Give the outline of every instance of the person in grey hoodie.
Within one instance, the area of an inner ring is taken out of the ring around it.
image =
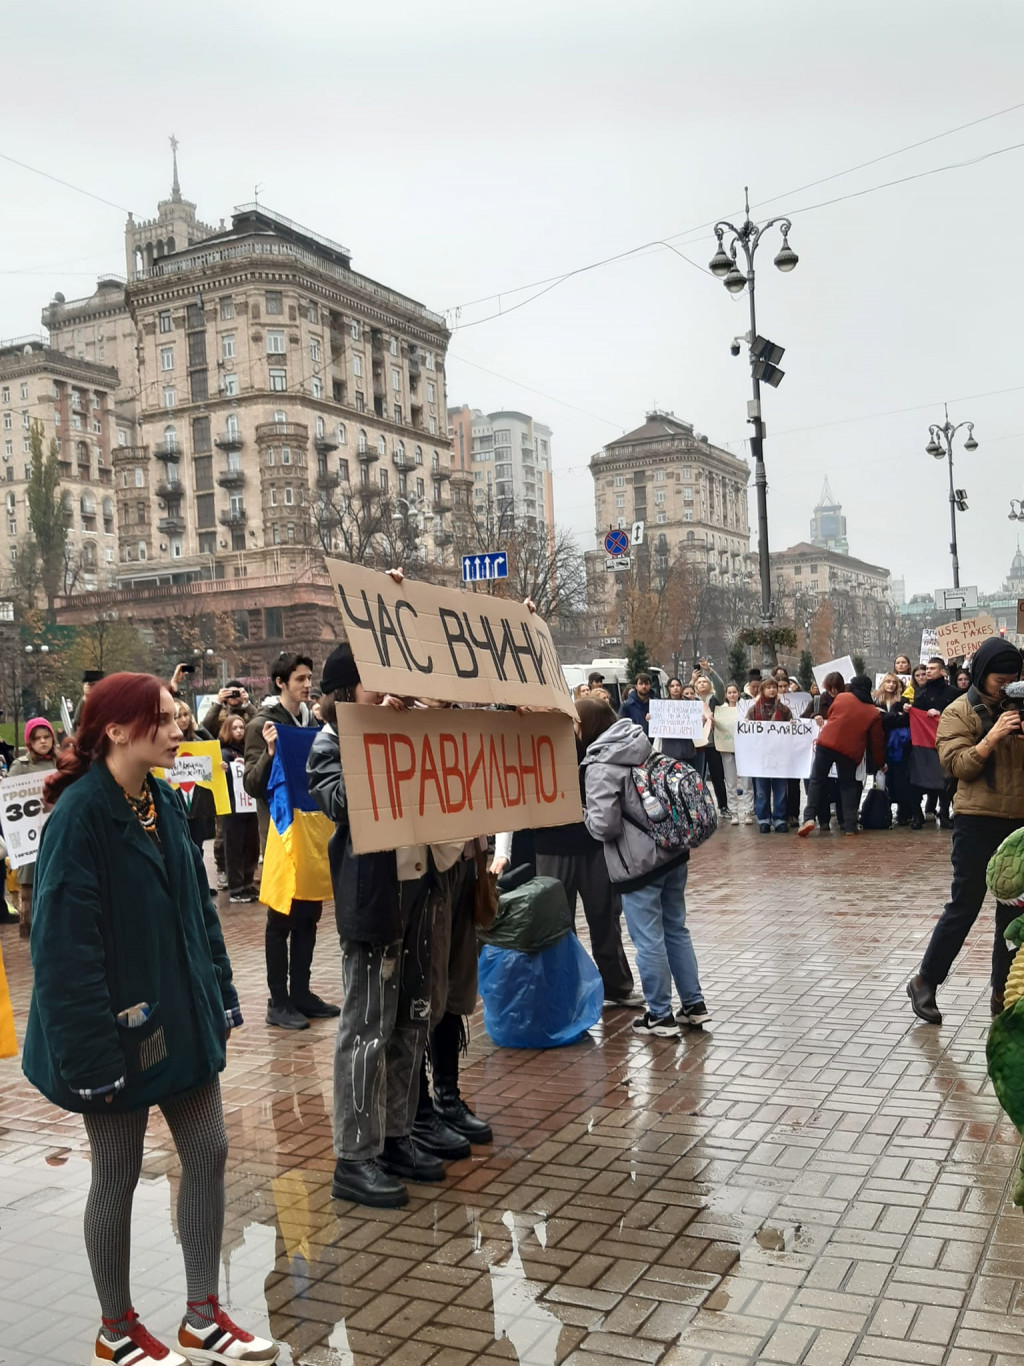
[[[637,964],[648,1010],[631,1024],[636,1033],[677,1038],[680,1024],[701,1025],[710,1018],[703,999],[696,958],[686,920],[685,893],[689,852],[661,848],[648,831],[643,805],[632,778],[632,768],[646,763],[653,749],[641,726],[627,719],[614,720],[609,713],[608,727],[592,741],[583,760],[585,775],[585,824],[591,836],[603,842],[609,878],[619,889],[628,930],[637,952]],[[679,993],[681,1009],[673,1016],[671,994],[673,980]]]

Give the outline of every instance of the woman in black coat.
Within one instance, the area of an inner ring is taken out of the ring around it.
[[[35,979],[23,1059],[26,1076],[54,1105],[82,1113],[91,1148],[92,1178],[85,1214],[85,1239],[103,1318],[93,1360],[186,1366],[185,1356],[156,1342],[133,1309],[128,1275],[132,1199],[141,1169],[149,1106],[158,1104],[170,1128],[182,1166],[177,1225],[186,1269],[186,1305],[176,1344],[196,1362],[238,1359],[238,1343],[245,1343],[245,1361],[276,1362],[278,1347],[238,1329],[219,1306],[218,1281],[225,1201],[224,1175],[227,1147],[219,1085],[229,1031],[242,1023],[230,966],[201,858],[190,837],[179,794],[149,773],[152,767],[172,767],[182,738],[169,689],[150,675],[119,673],[95,684],[86,698],[77,735],[63,749],[45,790],[53,811],[43,831],[36,868],[31,949]]]

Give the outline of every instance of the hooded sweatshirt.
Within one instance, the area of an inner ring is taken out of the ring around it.
[[[590,745],[584,758],[586,804],[584,818],[588,832],[603,844],[609,879],[624,892],[641,888],[690,858],[688,851],[662,850],[648,832],[642,803],[632,780],[631,768],[644,763],[652,752],[651,742],[640,726],[627,719],[620,719]]]

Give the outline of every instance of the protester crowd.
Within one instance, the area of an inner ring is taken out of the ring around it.
[[[237,679],[224,687],[197,724],[174,681],[124,674],[87,680],[73,735],[55,755],[56,734],[43,718],[29,722],[19,771],[45,771],[49,817],[34,865],[19,874],[21,934],[30,935],[35,984],[22,1064],[31,1081],[55,1104],[82,1113],[94,1159],[85,1235],[102,1315],[96,1361],[275,1361],[279,1348],[235,1325],[219,1303],[218,1270],[227,1146],[218,1081],[229,1036],[243,1021],[216,904],[266,903],[267,1026],[293,1032],[338,1017],[333,1089],[334,1197],[369,1206],[397,1208],[408,1200],[407,1183],[442,1181],[447,1163],[492,1140],[491,1127],[460,1094],[460,1062],[478,995],[477,932],[495,913],[496,891],[533,877],[563,887],[571,918],[581,901],[606,1010],[632,1009],[636,1035],[672,1039],[711,1020],[686,915],[691,848],[719,826],[757,825],[761,834],[829,830],[834,812],[844,835],[893,823],[920,831],[931,809],[940,828],[952,828],[953,891],[907,994],[920,1019],[942,1023],[935,997],[983,904],[987,860],[1007,834],[1024,824],[1024,757],[1020,710],[1006,705],[1003,687],[1021,675],[1022,655],[1002,640],[991,640],[951,680],[938,657],[916,668],[902,655],[878,683],[830,672],[795,719],[787,700],[804,691],[784,668],[726,681],[703,659],[688,680],[669,679],[668,699],[703,704],[700,739],[651,738],[652,678],[642,671],[616,712],[599,673],[577,690],[575,731],[582,819],[570,825],[356,854],[338,734],[353,703],[403,712],[446,702],[376,693],[363,685],[351,647],[343,642],[327,656],[315,696],[312,658],[285,652],[271,664],[272,693],[258,706]],[[139,1178],[148,1109],[156,1104],[167,1118],[183,1167],[178,1215],[188,1288],[176,1351],[162,1347],[143,1327],[131,1303],[128,1257],[132,1195]],[[271,852],[284,837],[278,792],[300,754],[303,815],[330,823],[323,882],[294,885],[283,901],[267,892]],[[745,776],[736,765],[739,722],[787,724],[810,720],[816,740],[808,778]],[[206,785],[176,791],[150,771],[171,768],[183,743],[218,739],[225,773],[239,772],[240,790],[229,781],[230,809],[217,813]],[[319,996],[339,960],[317,943],[324,901],[332,899],[340,952],[341,1003]],[[1000,933],[1019,908],[997,907],[992,1009],[1000,1009],[1009,956]],[[915,711],[937,729],[933,768],[914,764]],[[202,855],[212,840],[217,884],[211,891]],[[639,990],[625,948],[634,946]]]

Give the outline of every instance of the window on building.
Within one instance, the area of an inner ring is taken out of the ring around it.
[[[433,416],[429,416],[428,427],[429,434],[433,435],[437,435],[437,419]]]
[[[421,446],[417,445],[415,448],[414,455],[416,465],[423,465],[423,452]]]
[[[273,329],[268,329],[266,333],[267,350],[268,354],[285,354],[285,335],[283,330]]]
[[[4,404],[8,404],[10,401],[10,390],[9,386],[4,386],[0,391],[0,400]],[[59,391],[56,385],[54,387],[54,397],[59,399]]]
[[[163,310],[158,313],[158,318],[159,332],[162,334],[168,334],[172,332],[173,328],[172,317],[169,310]]]
[[[683,514],[683,518],[684,522],[692,522],[693,518],[693,513],[691,509],[685,509]]]
[[[284,505],[293,505],[294,501],[294,495],[293,486],[287,484],[284,488]]]
[[[818,581],[815,579],[810,581],[810,589],[815,592],[818,588]]]
[[[392,387],[393,391],[398,392],[401,390],[401,371],[396,368],[392,368],[391,374],[392,380]]]
[[[365,411],[365,398],[362,391],[356,390],[354,396],[354,402],[356,410],[359,412]]]
[[[192,445],[194,455],[212,451],[211,438],[211,420],[209,416],[193,418],[192,427]]]
[[[216,526],[215,494],[211,492],[197,493],[196,500],[196,523],[198,529],[208,529]]]
[[[401,405],[394,405],[393,412],[395,424],[401,425],[403,421],[403,409]]]
[[[417,478],[416,484],[417,490],[417,498],[422,499],[425,495],[425,482],[423,478]]]
[[[209,396],[208,371],[204,369],[189,371],[190,395],[192,402],[205,402]]]
[[[689,487],[683,488],[683,496],[684,502],[692,502],[694,496],[693,489]]]
[[[352,339],[357,341],[360,340],[360,325],[358,320],[352,319],[350,330]]]
[[[196,492],[209,492],[214,490],[213,461],[212,455],[198,456],[194,461],[194,483]]]
[[[173,347],[161,347],[160,353],[161,369],[164,371],[171,371],[174,367],[174,352]]]
[[[320,400],[323,396],[323,382],[319,376],[313,376],[311,379],[311,396]]]
[[[617,509],[625,509],[625,494],[620,494],[615,496],[615,505]]]
[[[266,639],[281,639],[284,635],[283,607],[265,607],[264,612],[264,634]]]
[[[162,391],[162,403],[165,408],[169,409],[174,407],[176,403],[176,392],[174,386],[165,386]]]
[[[656,514],[656,523],[660,525],[667,523],[667,512],[663,510],[659,510]]]
[[[236,337],[234,333],[223,333],[220,338],[221,359],[234,359],[236,355]]]
[[[428,382],[427,387],[427,402],[433,404],[436,400],[436,391],[435,386],[432,382]]]
[[[358,378],[361,378],[363,373],[362,362],[362,357],[355,353],[352,358],[353,371],[353,375]]]
[[[342,421],[337,424],[337,438],[340,445],[347,444],[346,429],[345,425]]]
[[[661,483],[665,482],[665,473],[664,469],[657,469],[654,474],[654,483]]]
[[[398,338],[392,337],[389,344],[389,348],[391,356],[397,356],[399,353],[399,347]]]
[[[3,425],[5,430],[12,430],[12,414],[6,411],[3,415]]]
[[[431,351],[427,351],[423,353],[424,355],[424,365],[427,370],[432,370],[435,368],[434,355]]]
[[[287,375],[285,370],[281,369],[269,369],[269,376],[270,390],[276,392],[284,392],[287,388]]]
[[[347,459],[341,458],[338,463],[339,467],[339,475],[342,482],[348,483],[350,478],[349,471],[349,463]]]
[[[265,296],[265,307],[267,316],[279,316],[283,315],[283,297],[281,291],[266,291]]]
[[[134,470],[134,486],[137,488],[141,488],[145,486],[145,480],[143,468],[136,466]]]
[[[277,506],[277,488],[272,485],[269,490],[269,504],[272,508]]]
[[[812,575],[818,573],[818,564],[810,564],[809,571]]]
[[[660,490],[655,492],[654,501],[656,505],[663,504],[665,503],[665,492]]]
[[[232,320],[235,315],[233,300],[232,296],[224,296],[219,301],[219,317],[221,321],[225,321]]]
[[[237,373],[232,372],[224,374],[222,384],[223,392],[226,397],[237,397],[239,392],[238,385],[238,377]]]
[[[138,559],[144,562],[147,558],[147,546],[145,541],[139,541],[137,548]]]
[[[379,473],[379,481],[381,489],[386,493],[389,487],[389,474],[387,469],[382,468]]]
[[[321,359],[321,339],[315,336],[310,338],[310,353],[311,361],[315,363],[319,363]]]
[[[22,383],[20,387],[20,396],[23,401],[27,401],[29,397],[29,387],[28,383]]]

